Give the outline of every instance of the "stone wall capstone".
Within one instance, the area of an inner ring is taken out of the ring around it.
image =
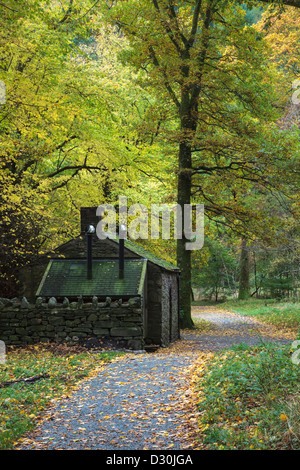
[[[81,339],[95,337],[110,337],[123,343],[125,347],[135,350],[143,349],[144,339],[142,301],[140,297],[133,297],[125,302],[121,300],[113,303],[110,298],[106,298],[105,302],[99,302],[95,296],[91,302],[85,302],[81,297],[75,302],[71,302],[66,298],[60,301],[52,297],[46,302],[41,298],[37,298],[35,304],[29,303],[25,297],[21,299],[6,299],[0,298],[0,339],[8,345],[15,345],[34,344],[40,342],[71,341],[77,341]]]

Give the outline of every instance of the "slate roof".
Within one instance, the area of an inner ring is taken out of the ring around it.
[[[126,239],[125,238],[124,243],[125,248],[131,252],[138,257],[146,259],[156,265],[167,270],[172,271],[180,272],[180,269],[175,265],[155,255],[140,245],[138,245],[130,240]],[[78,235],[78,236],[64,243],[58,247],[56,251],[59,253],[60,250],[76,241],[84,240],[86,238],[82,235]],[[108,233],[107,239],[111,242],[115,243],[118,248],[119,240],[117,236],[113,236]],[[47,258],[51,258],[51,253],[49,253]],[[67,253],[66,258],[69,257]],[[85,246],[85,240],[84,242],[84,248]]]
[[[123,297],[141,295],[144,283],[147,261],[143,259],[125,259],[124,264],[124,275],[123,279],[119,279],[119,263],[117,259],[101,260],[94,259],[92,263],[93,271],[93,275],[92,279],[87,279],[87,262],[84,260],[51,259],[36,294],[37,296],[48,297],[76,297],[81,296],[116,297],[120,298]]]

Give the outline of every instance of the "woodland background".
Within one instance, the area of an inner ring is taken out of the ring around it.
[[[12,297],[18,294],[18,269],[67,240],[79,234],[80,206],[97,206],[103,203],[117,204],[119,195],[127,196],[128,204],[142,203],[150,209],[156,203],[205,204],[205,240],[203,250],[183,253],[183,240],[135,240],[162,257],[179,264],[182,269],[182,326],[190,326],[190,291],[214,299],[256,296],[299,300],[299,104],[293,84],[300,76],[300,9],[278,3],[223,1],[106,1],[7,0],[0,3],[0,78],[6,85],[6,102],[0,105],[0,291],[2,297]]]

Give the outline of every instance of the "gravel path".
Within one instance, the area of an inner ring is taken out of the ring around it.
[[[173,434],[176,427],[181,424],[182,411],[177,413],[173,405],[180,400],[179,388],[184,384],[184,374],[180,372],[192,363],[192,357],[179,355],[168,356],[159,354],[128,354],[126,357],[104,366],[97,376],[82,382],[81,387],[67,399],[65,399],[50,410],[46,419],[34,434],[32,442],[22,448],[31,449],[71,449],[116,450],[165,449],[180,449],[181,442],[174,440]]]
[[[203,319],[213,323],[215,328],[204,334],[183,331],[181,340],[167,348],[154,353],[130,353],[102,367],[97,375],[82,382],[72,395],[57,402],[46,413],[44,419],[33,434],[27,436],[17,448],[21,449],[76,450],[84,449],[99,450],[139,450],[144,449],[155,450],[187,450],[192,447],[183,439],[183,429],[186,417],[182,404],[184,393],[189,387],[189,369],[201,354],[229,347],[233,344],[242,342],[254,344],[262,339],[261,325],[249,318],[236,315],[213,308],[196,307],[193,312],[194,320]],[[266,338],[273,341],[290,342],[288,339]]]
[[[210,323],[213,327],[206,333],[196,334],[193,332],[183,332],[182,337],[189,345],[190,348],[194,347],[203,351],[215,351],[230,347],[236,344],[242,343],[250,345],[254,345],[262,341],[283,344],[291,342],[290,337],[280,337],[274,328],[264,324],[250,317],[240,315],[213,307],[193,307],[193,317],[194,321],[200,320],[204,320]]]

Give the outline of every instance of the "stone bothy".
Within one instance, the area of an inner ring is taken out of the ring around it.
[[[142,349],[151,344],[166,346],[179,338],[179,268],[155,256],[129,240],[122,240],[110,237],[100,240],[95,233],[87,233],[88,225],[96,226],[99,221],[96,215],[96,208],[81,208],[81,230],[79,235],[60,246],[51,253],[51,257],[41,257],[39,261],[26,267],[22,272],[21,279],[23,286],[23,299],[0,300],[0,339],[9,344],[18,344],[79,338],[106,337],[116,339],[130,349]]]

